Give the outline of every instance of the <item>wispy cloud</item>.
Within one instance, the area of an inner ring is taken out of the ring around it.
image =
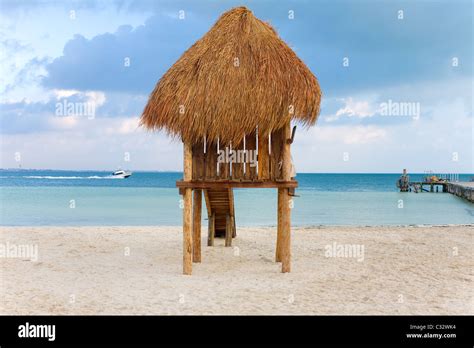
[[[356,100],[352,97],[348,97],[346,98],[341,98],[339,99],[344,105],[335,112],[337,113],[330,115],[326,116],[325,119],[328,122],[336,121],[342,117],[351,117],[362,118],[371,117],[375,115],[379,110],[371,101],[365,100]]]
[[[379,2],[241,1],[121,1],[105,2],[92,0],[84,2],[28,2],[2,1],[0,39],[4,54],[2,59],[0,115],[2,139],[2,166],[15,166],[12,155],[16,151],[23,151],[31,167],[80,168],[106,168],[121,160],[123,151],[133,152],[133,168],[152,169],[181,169],[180,144],[172,142],[164,135],[144,132],[138,125],[138,119],[154,85],[179,56],[209,29],[222,12],[234,6],[248,5],[258,17],[271,22],[283,39],[298,49],[297,53],[318,77],[324,94],[321,117],[316,128],[299,132],[292,151],[299,171],[397,171],[406,166],[420,170],[439,167],[473,172],[472,99],[472,2],[459,0],[453,7],[443,2],[409,2],[397,3]],[[389,101],[400,103],[419,103],[420,119],[395,115],[381,116],[381,104]],[[94,117],[56,113],[56,104],[66,102],[81,107],[83,102],[94,106]],[[452,152],[459,152],[460,162],[451,162]],[[399,9],[404,9],[404,20],[396,18]],[[73,21],[69,15],[72,9],[77,15]],[[185,11],[185,19],[179,19],[179,11]],[[342,153],[348,153],[350,159],[344,162]],[[290,8],[294,14],[294,19],[287,18]],[[349,65],[342,65],[345,57]]]

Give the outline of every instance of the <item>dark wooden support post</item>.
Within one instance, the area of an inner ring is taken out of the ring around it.
[[[213,246],[214,236],[213,234],[212,237],[212,241],[211,238],[211,223],[213,227],[214,230],[214,226],[213,213],[211,210],[211,205],[209,197],[209,194],[207,189],[203,189],[205,190],[203,192],[206,204],[208,217],[208,232],[207,245],[209,246]]]
[[[208,246],[212,246],[214,245],[215,229],[215,213],[213,213],[209,216],[208,227]]]
[[[193,254],[193,262],[197,263],[201,263],[201,221],[202,199],[202,190],[199,189],[195,189],[193,195]]]
[[[192,188],[185,188],[183,194],[184,207],[183,208],[183,274],[188,275],[192,275],[192,249],[193,251],[192,242]],[[184,174],[183,181],[192,181],[192,149],[190,143],[184,143],[184,151],[183,155],[184,161]]]
[[[231,221],[232,238],[236,238],[235,216],[234,197],[233,193],[233,189],[229,189],[228,193],[229,205],[229,210]]]
[[[227,214],[226,217],[225,240],[225,245],[226,247],[230,247],[232,243],[232,236],[233,232],[231,216],[230,214]]]
[[[232,237],[235,238],[236,236],[236,228],[235,217],[235,213],[232,217],[232,228],[233,232]]]

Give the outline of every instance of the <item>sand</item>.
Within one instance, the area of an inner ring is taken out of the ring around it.
[[[293,255],[292,273],[280,274],[281,265],[274,262],[275,228],[238,228],[238,235],[231,248],[225,248],[223,239],[217,239],[215,247],[207,247],[204,231],[202,263],[193,265],[193,276],[182,276],[182,236],[180,227],[1,227],[0,232],[0,246],[9,247],[9,257],[0,257],[0,314],[281,314],[474,314],[473,285],[474,248],[473,244],[474,226],[446,226],[442,227],[321,227],[293,229],[292,251]],[[11,247],[26,244],[38,245],[38,261],[32,261],[31,256],[19,258],[13,255]],[[342,254],[340,249],[353,244],[360,254]],[[331,256],[328,250],[341,252]]]

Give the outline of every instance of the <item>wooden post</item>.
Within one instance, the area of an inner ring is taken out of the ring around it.
[[[193,195],[193,254],[193,262],[197,263],[201,263],[201,221],[202,199],[202,189],[195,189]]]
[[[225,245],[226,247],[230,247],[232,243],[232,237],[233,231],[231,218],[230,214],[227,214],[226,216],[226,220],[225,239]]]
[[[282,264],[282,273],[286,273],[291,271],[291,219],[290,200],[291,198],[288,193],[288,189],[282,189],[282,198],[281,223],[281,229],[280,227],[281,234],[281,238],[280,245],[281,243],[280,252],[280,256]]]
[[[214,235],[211,242],[211,223],[213,211],[212,213],[211,209],[211,205],[209,197],[208,190],[204,189],[203,192],[206,204],[208,217],[208,233],[207,244],[208,246],[212,246],[213,245],[213,241]]]
[[[214,245],[215,229],[215,213],[213,213],[207,218],[209,218],[208,225],[208,246],[212,246]]]
[[[234,238],[236,237],[235,218],[235,213],[234,200],[233,189],[229,189],[228,193],[229,205],[229,209],[231,221],[232,238]]]
[[[192,188],[185,188],[183,195],[184,204],[183,215],[183,274],[188,275],[192,275],[192,204]],[[190,143],[184,143],[184,150],[183,157],[184,161],[183,172],[183,181],[190,181],[192,178],[192,149]]]
[[[270,153],[269,147],[270,143],[269,140],[269,136],[263,136],[263,134],[258,136],[258,180],[268,180],[270,177],[270,158],[269,151]]]
[[[291,268],[291,212],[290,203],[291,197],[288,188],[283,188],[281,191],[281,200],[279,200],[279,215],[278,222],[280,225],[279,232],[280,230],[280,243],[278,243],[280,247],[279,255],[282,263],[282,273],[290,272]],[[282,150],[282,174],[283,180],[287,181],[291,180],[291,160],[290,143],[291,135],[290,122],[284,127]]]
[[[282,228],[282,224],[281,219],[283,207],[283,201],[284,189],[278,189],[278,201],[277,220],[278,218],[277,227],[277,240],[276,245],[275,262],[281,262],[281,253],[282,241],[281,243],[282,234],[281,230]]]
[[[235,238],[236,236],[236,230],[235,215],[232,215],[232,231],[233,229],[232,237]]]

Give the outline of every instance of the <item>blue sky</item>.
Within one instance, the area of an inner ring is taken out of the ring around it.
[[[299,172],[397,172],[406,167],[412,172],[431,170],[436,172],[473,173],[473,58],[472,1],[466,1],[130,1],[10,1],[0,0],[1,87],[0,112],[1,151],[0,166],[4,168],[34,168],[111,170],[120,167],[136,170],[182,170],[182,145],[159,133],[150,133],[138,127],[138,120],[149,94],[160,77],[186,49],[206,32],[223,12],[233,7],[245,5],[260,19],[270,22],[319,79],[323,93],[321,114],[316,126],[307,130],[298,129],[292,155]],[[57,114],[58,103],[83,103],[94,106],[94,117]],[[410,105],[410,112],[400,113],[382,111],[385,105],[397,106]]]

